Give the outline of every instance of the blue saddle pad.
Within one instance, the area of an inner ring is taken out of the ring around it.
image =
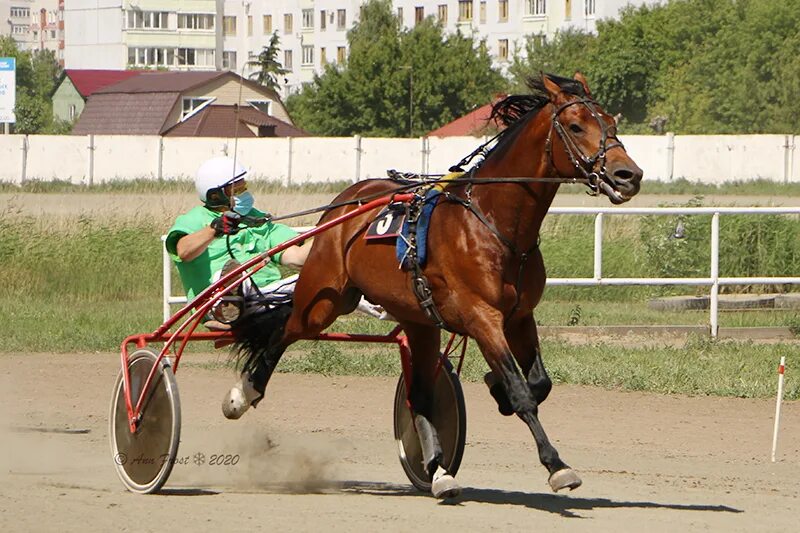
[[[416,240],[418,261],[421,267],[425,264],[427,256],[427,236],[432,212],[437,203],[437,198],[442,192],[437,189],[431,189],[426,194],[417,224],[417,233]],[[409,223],[407,219],[403,223],[400,235],[397,239],[396,248],[396,256],[403,269],[410,269],[412,266],[406,256],[408,249]]]

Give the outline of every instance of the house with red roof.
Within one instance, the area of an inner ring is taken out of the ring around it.
[[[283,137],[306,136],[307,133],[294,126],[278,94],[273,90],[246,79],[231,71],[143,71],[130,78],[94,91],[88,99],[82,113],[71,131],[77,135],[151,135],[205,137]]]
[[[72,122],[76,120],[83,110],[87,99],[96,91],[108,86],[135,76],[142,71],[132,70],[85,70],[67,69],[62,73],[62,78],[53,96],[53,112],[55,117],[65,121]]]
[[[438,128],[427,133],[426,136],[433,137],[472,136],[478,137],[493,133],[498,129],[498,125],[491,119],[491,114],[493,103],[490,103],[477,108],[463,116],[456,119]],[[495,101],[504,97],[504,95],[499,95]]]

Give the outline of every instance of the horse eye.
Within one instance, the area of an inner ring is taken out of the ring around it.
[[[577,124],[572,123],[569,127],[572,132],[577,134],[583,132],[582,128]]]

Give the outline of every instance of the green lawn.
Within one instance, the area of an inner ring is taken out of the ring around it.
[[[124,336],[153,331],[161,322],[161,275],[160,224],[148,219],[119,221],[84,218],[52,224],[43,216],[21,222],[17,212],[0,212],[0,232],[3,236],[0,261],[0,318],[5,333],[0,352],[117,352]],[[796,399],[800,394],[792,369],[800,360],[797,344],[756,345],[738,342],[715,342],[702,338],[689,340],[681,347],[641,347],[599,342],[578,347],[547,339],[543,344],[546,363],[556,381],[626,389],[695,394],[719,394],[739,396],[772,396],[775,388],[775,367],[781,354],[788,356],[787,396]],[[542,326],[595,325],[703,325],[709,322],[708,311],[661,312],[648,309],[648,298],[706,290],[680,287],[550,287],[534,316]],[[707,248],[705,224],[687,225],[688,237],[679,241],[668,238],[675,220],[634,225],[620,217],[606,225],[607,238],[602,267],[606,276],[706,275],[708,260],[699,250]],[[721,275],[795,275],[800,259],[800,221],[790,218],[765,218],[765,222],[732,221],[721,226],[736,248],[727,251],[720,265]],[[394,375],[400,371],[397,352],[387,347],[338,345],[330,343],[298,343],[281,366],[283,371]],[[591,217],[559,217],[544,226],[542,248],[551,277],[591,276],[592,251]],[[720,326],[783,326],[800,330],[800,312],[793,309],[720,313]],[[332,329],[340,331],[374,333],[390,330],[391,324],[354,316],[342,318]],[[478,380],[486,370],[485,363],[472,347],[465,366],[464,379]],[[158,188],[187,187],[188,183],[139,184],[111,184],[98,192],[126,191],[130,187]],[[0,190],[84,190],[70,185],[28,183],[22,188],[0,184]],[[795,188],[774,184],[770,193],[799,194]],[[190,344],[190,352],[212,350],[208,343]],[[751,292],[763,291],[764,287],[746,287]],[[767,252],[777,246],[780,254]],[[731,184],[730,191],[742,192]]]

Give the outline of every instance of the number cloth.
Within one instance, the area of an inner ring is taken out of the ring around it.
[[[219,272],[230,258],[226,244],[226,237],[215,238],[201,255],[190,261],[182,261],[177,254],[177,243],[180,238],[209,226],[211,222],[223,214],[202,206],[198,206],[177,218],[167,235],[166,248],[176,265],[187,296],[190,300],[212,283],[215,273]],[[296,231],[287,226],[269,221],[262,226],[242,228],[237,234],[229,236],[231,250],[236,260],[242,263],[298,235]],[[251,279],[257,286],[261,287],[278,280],[282,277],[278,267],[282,253],[278,253],[261,269],[254,274]],[[263,217],[267,214],[253,208],[247,215],[253,217]]]

